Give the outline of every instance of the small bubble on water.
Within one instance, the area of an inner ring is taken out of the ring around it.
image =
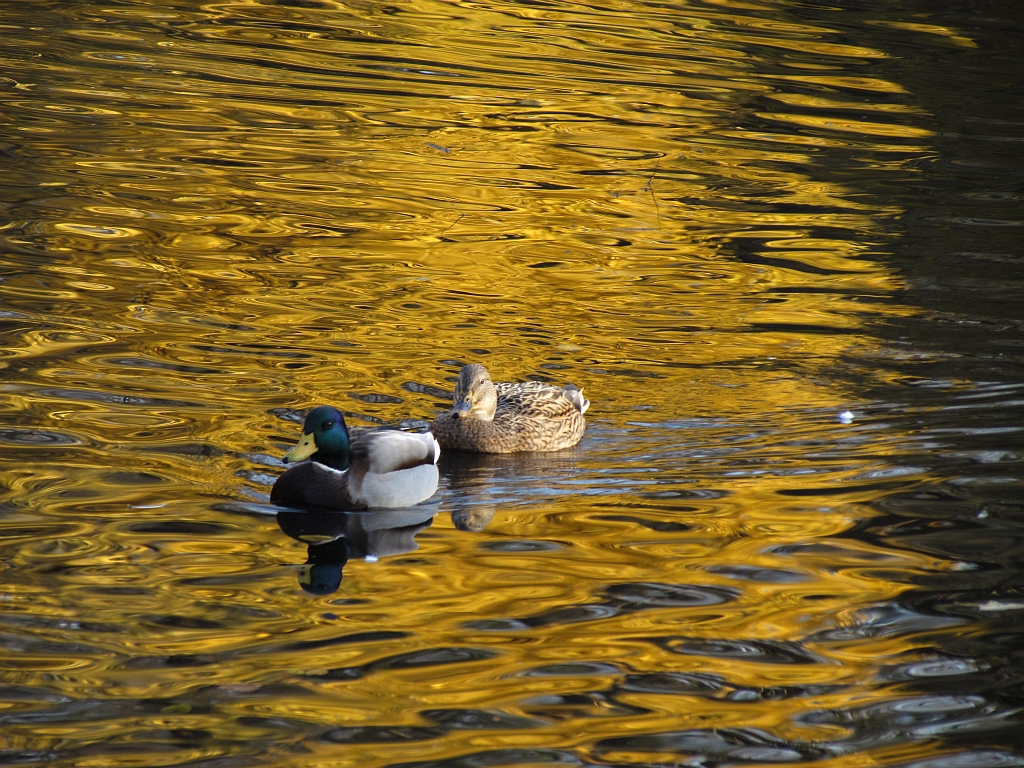
[[[855,417],[854,412],[847,410],[838,414],[838,419],[841,423],[846,424],[852,423]]]

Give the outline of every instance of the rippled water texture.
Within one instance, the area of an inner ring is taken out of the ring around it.
[[[415,766],[419,768],[558,765],[614,768],[779,764],[988,768],[1022,764],[1024,312],[1021,260],[1024,188],[1024,35],[1015,3],[795,3],[782,0],[576,3],[539,0],[195,0],[3,0],[0,20],[0,764],[75,766]],[[447,402],[460,363],[484,362],[497,379],[581,384],[592,402],[585,439],[571,452],[495,457],[444,455],[437,497],[417,509],[360,516],[276,510],[267,497],[307,407],[334,402],[354,425],[432,419]]]

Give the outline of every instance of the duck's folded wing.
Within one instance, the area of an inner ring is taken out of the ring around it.
[[[540,392],[558,388],[545,382],[535,381],[530,380],[523,382],[498,382],[494,383],[495,390],[499,398],[511,395],[520,395]]]
[[[521,384],[509,385],[499,389],[498,411],[547,420],[557,420],[571,418],[575,419],[577,414],[583,414],[591,403],[583,396],[581,390],[574,387],[560,388],[538,382],[525,382]]]
[[[413,468],[425,464],[436,464],[440,454],[440,447],[431,433],[412,433],[393,430],[377,430],[361,436],[352,442],[350,454],[350,464],[353,468],[376,474],[385,474]]]

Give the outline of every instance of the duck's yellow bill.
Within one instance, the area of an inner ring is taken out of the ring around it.
[[[290,463],[300,461],[309,457],[317,451],[317,447],[314,437],[312,433],[304,433],[299,443],[285,455],[283,459],[285,463]]]

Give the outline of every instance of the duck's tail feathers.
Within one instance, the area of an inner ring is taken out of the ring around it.
[[[590,405],[590,401],[583,396],[583,389],[572,386],[567,386],[565,391],[575,407],[581,414],[585,414]]]

